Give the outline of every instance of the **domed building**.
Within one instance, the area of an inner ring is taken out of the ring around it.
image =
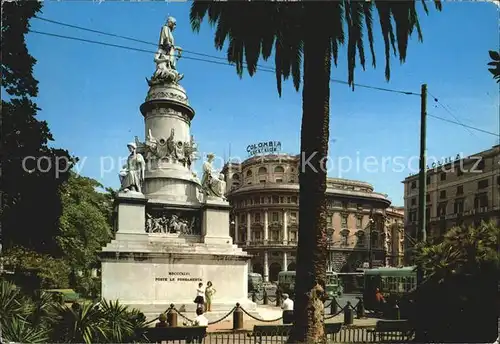
[[[298,232],[299,212],[298,155],[276,154],[251,157],[241,163],[231,162],[226,163],[223,169],[227,190],[226,196],[232,206],[230,231],[235,243],[253,256],[249,271],[259,273],[263,276],[265,281],[276,281],[279,271],[295,270],[295,264]],[[328,211],[327,220],[328,248],[329,254],[328,271],[349,272],[370,265],[370,252],[372,266],[400,265],[403,257],[403,226],[393,224],[402,223],[404,217],[402,208],[390,208],[390,201],[385,194],[374,192],[373,186],[365,182],[345,179],[327,178],[327,203]]]

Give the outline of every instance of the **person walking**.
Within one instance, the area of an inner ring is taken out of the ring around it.
[[[293,322],[293,314],[294,304],[293,300],[290,299],[288,294],[284,293],[282,296],[283,296],[283,302],[281,307],[283,311],[283,324],[292,324]]]
[[[197,309],[202,309],[203,311],[205,293],[203,287],[203,283],[199,283],[198,287],[196,291],[196,297],[194,301],[197,305]]]
[[[376,307],[375,311],[380,315],[381,314],[383,314],[385,306],[386,301],[383,295],[380,291],[379,288],[376,288],[375,295]]]
[[[206,306],[205,308],[206,312],[210,312],[211,311],[212,299],[214,295],[216,292],[215,288],[213,286],[211,281],[207,281],[207,286],[205,290]]]

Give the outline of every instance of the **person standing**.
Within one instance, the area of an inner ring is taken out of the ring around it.
[[[194,301],[197,305],[197,309],[203,309],[205,293],[203,287],[203,283],[199,283],[198,287],[196,291],[196,297]]]
[[[206,306],[206,312],[210,312],[211,311],[212,299],[216,291],[213,286],[211,281],[207,281],[207,286],[205,290]]]
[[[283,296],[283,302],[281,307],[283,311],[283,324],[292,324],[293,322],[293,314],[294,304],[293,300],[290,299],[288,294],[285,293],[281,296]]]

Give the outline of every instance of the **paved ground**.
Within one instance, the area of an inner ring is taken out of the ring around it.
[[[275,319],[281,317],[281,309],[276,307],[270,306],[259,305],[257,310],[258,312],[264,320],[270,320]],[[227,319],[216,324],[209,325],[208,330],[209,332],[213,332],[226,331],[231,330],[233,326],[232,317],[228,317]],[[281,320],[270,322],[264,322],[255,320],[244,314],[244,330],[252,330],[255,325],[261,325],[266,324],[270,325],[277,324],[282,324]],[[359,326],[374,326],[378,319],[374,318],[366,318],[364,319],[354,319],[354,325]],[[328,323],[344,322],[344,316],[341,314],[337,316],[325,321]]]

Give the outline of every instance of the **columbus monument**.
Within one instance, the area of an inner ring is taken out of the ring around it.
[[[102,266],[102,297],[111,300],[118,300],[122,303],[141,310],[149,317],[155,317],[173,304],[189,313],[194,312],[196,305],[194,301],[199,283],[212,282],[216,291],[212,303],[212,312],[206,313],[210,318],[219,316],[232,309],[238,301],[248,311],[255,311],[256,305],[247,299],[248,254],[233,244],[229,231],[229,215],[230,207],[224,196],[225,186],[224,175],[212,168],[213,154],[208,154],[204,163],[201,181],[192,170],[193,163],[197,158],[197,145],[189,127],[196,113],[189,103],[185,89],[178,83],[185,77],[177,71],[177,62],[183,50],[175,45],[173,33],[176,26],[176,20],[170,16],[161,30],[158,49],[154,57],[156,69],[150,80],[146,78],[149,88],[145,101],[140,107],[145,123],[145,142],[137,138],[126,145],[130,154],[120,173],[121,188],[115,200],[115,219],[116,238],[99,252]]]

